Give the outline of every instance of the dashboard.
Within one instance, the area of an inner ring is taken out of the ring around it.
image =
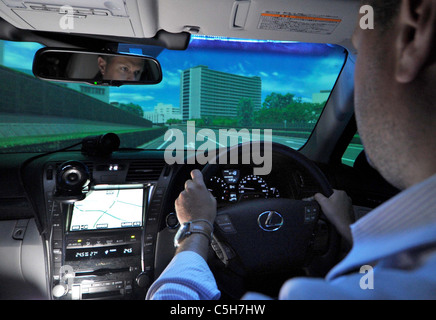
[[[148,288],[154,279],[155,269],[155,249],[158,236],[166,209],[164,201],[173,172],[172,168],[165,169],[164,154],[151,152],[118,152],[106,157],[85,155],[79,152],[62,152],[26,161],[21,170],[25,188],[34,209],[38,227],[46,245],[45,255],[49,295],[57,300],[116,299],[143,299]]]
[[[253,199],[266,198],[279,198],[280,196],[279,189],[275,186],[274,182],[269,182],[273,185],[269,185],[265,177],[251,174],[252,169],[244,168],[246,169],[232,168],[230,169],[221,169],[220,174],[211,177],[207,183],[208,189],[214,196],[216,198],[219,205],[234,203]]]
[[[200,165],[165,165],[164,152],[147,150],[139,151],[117,151],[108,156],[90,156],[77,151],[61,152],[34,158],[24,155],[3,156],[4,163],[10,163],[1,187],[0,208],[9,199],[7,210],[11,212],[20,212],[34,219],[44,244],[45,269],[42,273],[47,280],[48,295],[57,300],[116,299],[143,299],[150,285],[160,274],[174,255],[173,239],[179,224],[174,213],[174,201],[183,189],[185,181],[190,178],[190,171],[195,168],[202,169]],[[318,188],[302,171],[288,163],[282,163],[280,157],[274,157],[273,169],[268,176],[253,175],[253,165],[222,165],[206,183],[207,187],[216,198],[219,207],[228,206],[241,202],[264,198],[284,198],[299,199],[312,195]],[[7,187],[8,176],[12,181],[13,176],[20,176],[23,183]]]
[[[248,165],[223,165],[219,167],[211,178],[206,181],[206,185],[208,189],[216,199],[218,207],[228,206],[236,203],[258,199],[279,198],[301,199],[313,196],[314,193],[319,192],[319,185],[313,178],[300,168],[276,155],[273,160],[272,171],[267,175],[254,175],[254,166]],[[185,173],[184,178],[189,180],[189,174]]]

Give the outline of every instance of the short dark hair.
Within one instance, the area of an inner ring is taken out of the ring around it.
[[[372,6],[374,10],[374,16],[376,27],[378,26],[381,30],[383,32],[391,28],[393,24],[394,18],[398,15],[400,7],[402,0],[362,0],[362,5],[366,4]]]

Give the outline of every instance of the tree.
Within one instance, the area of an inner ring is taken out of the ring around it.
[[[280,110],[293,103],[295,95],[288,93],[285,95],[273,92],[265,98],[264,103],[263,101],[262,107],[268,109],[276,109]]]
[[[178,119],[171,118],[167,120],[166,123],[171,125],[172,124],[178,124],[182,123],[182,120]]]
[[[238,121],[240,126],[247,127],[251,127],[253,123],[253,114],[254,108],[253,104],[252,99],[248,98],[241,98],[238,103],[237,109]]]
[[[143,118],[144,114],[142,107],[133,103],[124,104],[124,103],[111,102],[111,104],[119,108],[120,109],[135,115],[140,117]]]
[[[262,108],[255,113],[254,119],[256,123],[261,124],[274,124],[272,123],[282,124],[285,120],[289,123],[300,123],[304,122],[309,123],[315,123],[319,117],[324,105],[315,103],[303,102],[301,98],[295,97],[295,95],[289,93],[284,95],[273,92],[265,98]]]

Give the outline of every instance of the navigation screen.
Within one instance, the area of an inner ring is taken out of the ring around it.
[[[70,231],[76,231],[119,228],[142,227],[143,205],[143,189],[116,189],[114,190],[93,190],[87,194],[85,199],[74,204],[70,226]]]

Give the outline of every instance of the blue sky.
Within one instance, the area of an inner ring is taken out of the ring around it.
[[[161,103],[179,108],[180,74],[183,70],[199,65],[206,65],[211,69],[246,76],[259,76],[262,80],[262,103],[266,96],[272,92],[285,94],[292,93],[306,101],[310,101],[313,93],[323,90],[331,90],[341,69],[345,58],[344,51],[341,47],[319,44],[236,41],[228,41],[220,39],[208,40],[197,38],[193,38],[188,49],[184,51],[163,50],[157,58],[162,65],[163,79],[159,85],[139,86],[124,86],[110,89],[111,96],[109,100],[125,103],[131,102],[142,106],[145,111],[151,111],[157,105]],[[5,42],[4,65],[10,67],[31,70],[34,52],[42,46],[34,43],[21,43]]]

